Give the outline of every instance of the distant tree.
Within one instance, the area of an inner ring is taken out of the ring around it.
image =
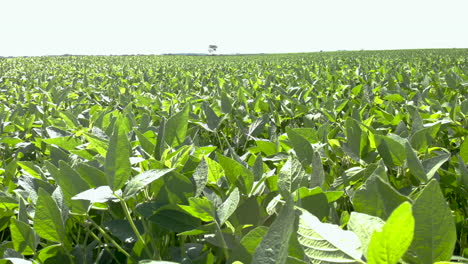
[[[216,45],[209,45],[208,50],[210,54],[212,54],[217,50],[218,46]]]

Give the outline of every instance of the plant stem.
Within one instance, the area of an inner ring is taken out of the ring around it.
[[[119,251],[123,253],[126,257],[131,258],[130,254],[123,249],[114,239],[107,234],[105,230],[104,230],[96,223],[89,217],[88,218],[88,219],[93,225],[104,237],[106,239],[112,243]],[[94,235],[92,232],[90,233],[93,235]]]
[[[112,257],[117,263],[121,263],[120,262],[109,249],[108,247],[104,245],[103,247]],[[97,241],[99,241],[100,245],[102,242],[100,240],[100,238],[96,236],[93,232],[90,232],[91,236]],[[86,254],[85,257],[86,259]]]
[[[146,242],[138,230],[130,214],[129,208],[128,207],[124,199],[116,195],[116,197],[118,197],[123,208],[127,219],[131,227],[138,239],[139,240],[142,242],[144,249],[148,256],[152,256],[152,255],[146,243]],[[155,249],[156,253],[157,251],[158,253],[157,259],[159,260],[161,259],[159,255],[159,253],[157,249]]]

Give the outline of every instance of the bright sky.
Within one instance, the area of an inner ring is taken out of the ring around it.
[[[410,48],[468,48],[468,0],[462,0],[269,0],[94,0],[0,0],[0,56],[83,54],[157,54],[171,52],[207,52],[209,44],[219,45],[218,53],[285,52],[303,52],[325,50],[395,49]]]

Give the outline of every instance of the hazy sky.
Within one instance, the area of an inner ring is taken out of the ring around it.
[[[207,52],[209,43],[219,45],[218,53],[275,52],[301,52],[325,50],[334,50],[424,48],[468,48],[468,0],[385,0],[281,0],[225,0],[134,0],[130,1],[106,0],[0,0],[0,56],[80,54],[156,54],[170,52]]]

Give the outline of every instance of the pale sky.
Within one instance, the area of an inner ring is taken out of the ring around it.
[[[136,0],[130,1],[110,0],[0,0],[0,56],[27,56],[73,54],[105,55],[110,54],[158,54],[172,52],[207,52],[209,44],[219,45],[218,53],[268,53],[305,52],[338,50],[429,48],[468,48],[468,0],[395,0],[391,1],[369,0],[228,0]]]

